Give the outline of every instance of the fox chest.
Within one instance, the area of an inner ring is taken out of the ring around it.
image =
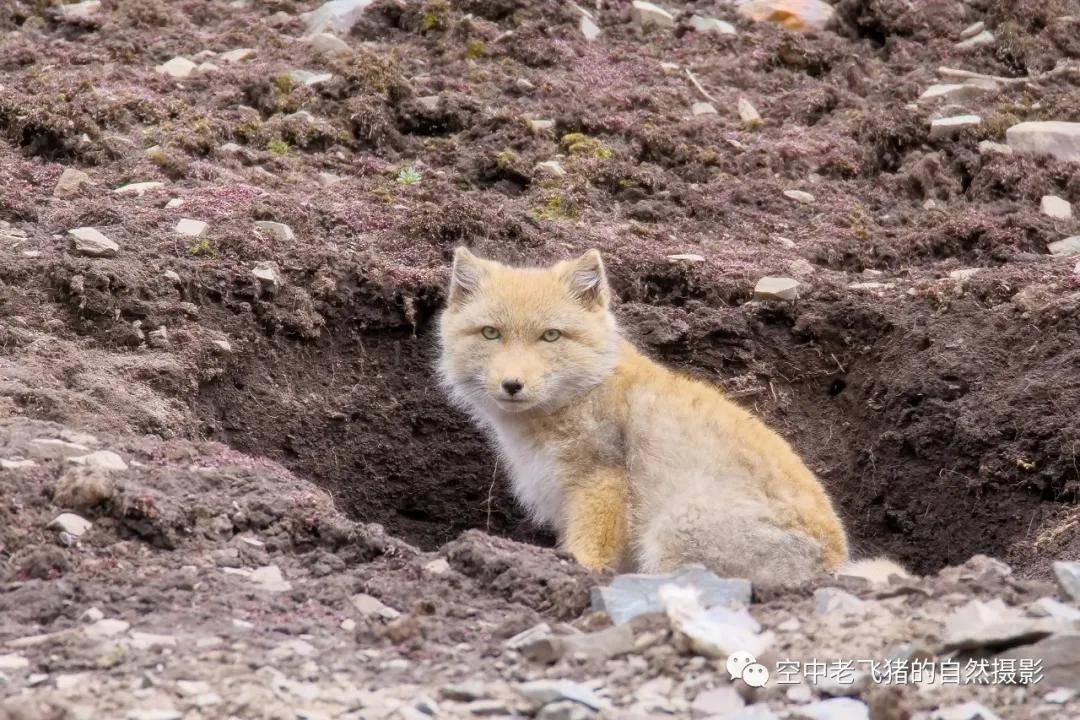
[[[508,464],[512,491],[516,499],[535,523],[548,525],[560,531],[563,517],[564,492],[563,469],[553,451],[545,445],[517,432],[497,429],[496,434],[501,454]]]

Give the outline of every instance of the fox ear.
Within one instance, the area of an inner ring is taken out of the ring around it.
[[[466,247],[459,247],[455,249],[453,263],[451,271],[448,301],[450,305],[459,305],[464,303],[478,290],[480,282],[485,272],[483,261],[475,256]]]
[[[602,259],[598,250],[592,249],[575,259],[561,263],[559,268],[561,276],[573,295],[579,299],[585,307],[590,309],[598,307],[605,308],[610,304],[610,292]]]

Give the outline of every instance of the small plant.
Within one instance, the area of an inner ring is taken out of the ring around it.
[[[267,149],[274,154],[281,156],[286,155],[290,149],[289,143],[282,139],[276,138],[268,143]]]
[[[543,207],[535,208],[531,211],[531,215],[536,219],[553,221],[571,219],[577,218],[579,214],[578,210],[561,194],[553,194],[548,198]]]
[[[583,133],[568,133],[562,137],[561,142],[563,146],[571,155],[590,156],[602,159],[611,159],[614,155],[614,150],[598,140]]]
[[[296,88],[297,84],[296,80],[288,73],[281,73],[274,78],[274,83],[276,87],[281,94],[289,94]]]
[[[189,248],[189,253],[193,256],[209,256],[213,255],[213,251],[208,239],[204,238],[199,240]]]
[[[443,30],[447,27],[449,15],[449,6],[446,0],[433,0],[426,5],[423,23],[423,29],[428,32],[432,31]]]
[[[504,149],[497,154],[496,159],[496,163],[500,169],[507,169],[518,163],[520,159],[518,155],[512,150],[508,149]]]
[[[481,40],[471,40],[466,47],[465,57],[468,59],[479,59],[487,55],[487,51],[486,44]]]
[[[397,175],[397,181],[403,185],[419,185],[422,179],[422,175],[415,167],[409,166],[411,167],[402,168]]]

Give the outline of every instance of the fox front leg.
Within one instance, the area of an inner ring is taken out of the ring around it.
[[[566,528],[561,541],[562,548],[571,553],[577,561],[588,568],[596,570],[617,568],[624,554],[627,540],[627,479],[624,471],[604,469],[592,473],[569,489],[568,496]]]

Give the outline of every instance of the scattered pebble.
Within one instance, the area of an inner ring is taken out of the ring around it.
[[[676,572],[656,575],[640,574],[625,574],[614,577],[609,585],[593,589],[591,598],[593,610],[606,611],[616,625],[623,624],[642,614],[660,612],[664,609],[659,593],[662,586],[673,585],[679,587],[692,587],[700,593],[699,600],[705,608],[735,604],[750,605],[752,587],[750,581],[739,578],[719,578],[713,573],[701,567],[689,567]]]
[[[1080,254],[1080,235],[1066,238],[1062,240],[1053,242],[1048,244],[1048,249],[1051,254],[1066,257]]]
[[[329,55],[341,55],[351,53],[351,47],[344,41],[332,34],[323,32],[310,36],[308,40],[314,52]]]
[[[1057,561],[1053,563],[1053,572],[1063,596],[1071,601],[1080,603],[1080,562],[1070,561]],[[1076,240],[1080,241],[1079,236]]]
[[[675,19],[673,14],[661,7],[645,0],[633,0],[632,4],[631,13],[634,20],[642,27],[646,27],[651,25],[659,27],[670,28],[675,26]]]
[[[196,70],[197,64],[188,59],[180,56],[178,56],[160,65],[156,66],[155,70],[160,73],[165,74],[175,79],[186,79]]]
[[[257,54],[256,50],[252,48],[239,48],[221,53],[218,57],[219,60],[226,63],[235,63],[240,62],[254,58]]]
[[[271,221],[256,221],[253,226],[258,230],[267,233],[279,241],[284,242],[288,242],[295,239],[295,234],[289,225],[283,223]]]
[[[689,24],[695,31],[705,33],[714,32],[720,34],[728,34],[732,35],[736,34],[736,29],[732,24],[724,21],[695,14],[690,19]]]
[[[64,170],[58,179],[53,191],[54,196],[62,199],[71,198],[79,193],[82,187],[91,183],[90,176],[81,170],[69,167]]]
[[[695,102],[692,106],[692,113],[694,116],[707,115],[713,115],[717,114],[717,111],[711,103],[705,102]]]
[[[148,192],[160,189],[165,187],[165,183],[158,181],[146,181],[127,184],[113,190],[113,194],[129,194],[141,196]]]
[[[1071,219],[1072,215],[1072,211],[1071,204],[1062,198],[1052,195],[1046,195],[1041,198],[1040,210],[1043,214],[1058,219]]]
[[[761,123],[762,119],[759,113],[753,104],[747,98],[740,97],[737,102],[737,110],[742,122],[748,126],[755,126]]]
[[[982,124],[982,118],[977,115],[969,115],[950,116],[931,120],[929,136],[931,140],[935,140],[951,138],[965,130],[977,127]]]
[[[808,192],[797,190],[785,190],[782,195],[803,204],[812,204],[816,202],[815,196]]]
[[[208,227],[207,223],[203,221],[189,218],[182,218],[175,226],[174,231],[178,234],[195,238],[201,237],[206,231]]]
[[[987,45],[994,43],[996,38],[993,33],[987,30],[984,30],[971,37],[956,43],[955,47],[959,49],[967,49]]]
[[[1021,122],[1006,130],[1006,141],[1009,147],[1018,152],[1033,154],[1050,155],[1062,161],[1080,162],[1080,122],[1046,121]]]
[[[76,253],[82,255],[90,257],[114,257],[119,251],[119,245],[94,228],[90,227],[80,227],[67,231],[75,240],[74,244]]]
[[[330,31],[343,35],[347,34],[364,13],[373,0],[331,0],[311,12],[302,13],[301,17],[307,22],[307,31],[309,35]]]
[[[76,464],[108,471],[121,471],[126,470],[128,466],[121,457],[121,456],[114,452],[106,450],[100,450],[85,455],[69,457],[67,461]]]
[[[82,535],[92,527],[92,522],[74,513],[62,513],[49,523],[49,527],[69,533],[77,538]]]

